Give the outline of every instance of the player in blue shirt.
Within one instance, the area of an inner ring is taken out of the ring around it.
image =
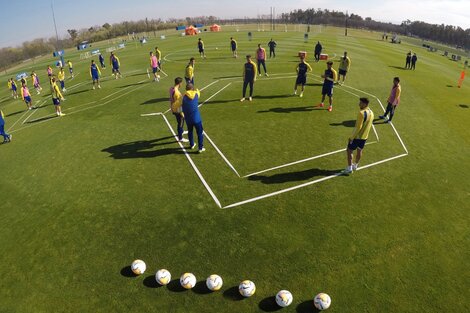
[[[3,136],[4,140],[3,143],[10,142],[12,137],[12,135],[11,134],[7,134],[4,129],[5,124],[4,115],[3,111],[0,110],[0,135]]]
[[[120,63],[119,58],[113,53],[115,52],[111,52],[110,61],[111,66],[112,64],[112,72],[116,79],[122,77],[121,73],[119,69],[120,67]]]
[[[101,88],[99,80],[101,73],[99,69],[94,60],[91,61],[90,71],[90,75],[92,79],[92,83],[93,87],[91,88],[95,89],[95,82],[99,90]]]
[[[99,59],[100,65],[102,69],[106,69],[105,60],[102,54],[100,52],[99,57]]]
[[[198,142],[199,154],[205,151],[203,144],[204,135],[203,134],[203,128],[202,121],[198,106],[199,106],[199,101],[200,94],[199,90],[194,90],[194,86],[190,83],[186,85],[186,92],[183,97],[183,102],[182,106],[185,119],[187,126],[190,149],[194,149],[195,146],[193,132],[193,128],[196,128],[198,138]]]
[[[325,98],[327,95],[329,98],[329,104],[328,111],[330,112],[332,111],[333,97],[333,88],[334,84],[337,79],[337,72],[332,68],[333,62],[328,60],[327,64],[327,68],[322,76],[320,77],[324,78],[324,81],[322,89],[322,99],[320,104],[319,107],[323,107]]]

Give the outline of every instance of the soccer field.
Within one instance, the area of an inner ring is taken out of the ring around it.
[[[154,38],[144,45],[129,42],[125,49],[115,51],[121,62],[122,79],[113,79],[110,68],[103,70],[102,89],[92,90],[89,69],[90,59],[80,60],[80,51],[68,50],[64,59],[74,62],[75,79],[67,79],[62,118],[55,116],[45,72],[46,66],[56,61],[45,57],[1,76],[0,108],[5,114],[6,130],[13,135],[12,143],[0,145],[0,262],[0,312],[268,312],[278,310],[273,298],[281,288],[292,292],[294,301],[284,312],[316,312],[312,300],[320,291],[331,295],[332,303],[329,312],[469,312],[470,260],[470,187],[467,173],[470,169],[470,80],[456,88],[462,65],[403,40],[400,45],[383,42],[379,34],[351,29],[347,38],[341,28],[313,26],[307,43],[300,31],[258,32],[256,26],[237,31],[235,27],[224,27],[220,33],[202,33],[208,59],[198,57],[197,36],[180,37],[178,32],[167,32],[166,39]],[[176,121],[169,110],[168,91],[177,76],[184,77],[186,63],[195,56],[195,86],[201,90],[200,110],[206,135],[204,154],[175,142]],[[350,175],[340,175],[346,164],[346,145],[357,115],[359,97],[368,97],[376,118],[358,171]],[[338,58],[347,50],[352,62],[345,85],[334,87],[334,111],[315,107],[320,101],[325,61],[313,62],[313,48],[318,39],[338,69]],[[253,101],[240,103],[244,55],[254,55],[258,42],[265,46],[272,37],[277,42],[276,57],[266,61],[269,77],[260,76],[255,83]],[[23,101],[12,99],[5,85],[8,77],[35,69],[45,90],[38,96],[27,79],[37,109],[28,111]],[[299,51],[306,51],[312,68],[303,98],[292,96]],[[402,98],[391,125],[377,118],[382,115],[395,75],[401,78]],[[148,79],[149,53],[158,45],[164,56],[160,83]],[[238,284],[247,278],[256,284],[256,293],[246,300],[238,296]],[[209,293],[204,280],[211,274],[218,274],[225,280],[221,291]],[[199,284],[187,291],[179,287],[179,276],[185,272],[194,273]],[[163,267],[171,272],[173,281],[163,288],[154,281],[155,272]],[[145,260],[148,270],[141,276],[133,276],[128,267],[135,258]],[[411,49],[419,58],[415,71],[404,70],[405,54]],[[239,43],[238,59],[232,58],[229,43],[232,35]],[[103,51],[116,44],[101,42],[92,46]],[[250,42],[246,32],[254,32]]]

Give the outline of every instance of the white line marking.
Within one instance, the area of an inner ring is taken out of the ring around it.
[[[225,209],[230,208],[256,201],[266,198],[274,196],[291,191],[311,185],[327,180],[343,175],[342,171],[337,173],[333,175],[329,176],[328,176],[312,181],[299,185],[284,189],[274,192],[253,198],[249,199],[243,201],[228,205],[222,208]]]
[[[205,135],[208,140],[211,144],[216,150],[226,163],[235,173],[238,177],[240,177],[239,173],[237,171],[234,167],[220,150],[211,139],[207,134],[208,133],[204,132]]]
[[[243,178],[249,177],[252,176],[263,173],[282,168],[302,163],[327,156],[339,153],[346,151],[346,147],[338,150],[319,155],[300,160],[285,164],[267,169],[253,173],[243,176]],[[374,141],[366,143],[366,145],[377,143],[376,141]]]
[[[378,143],[379,141],[379,139],[378,132],[377,132],[375,127],[373,123],[372,122],[372,127],[376,137],[377,141]]]
[[[168,74],[161,69],[160,68],[160,72],[162,72],[166,77],[170,76]]]
[[[211,84],[204,86],[206,87],[201,88],[200,91],[202,91],[207,88],[216,83],[220,81],[218,80],[213,81],[215,82],[209,83]]]
[[[25,113],[23,113],[19,119],[15,121],[16,122],[12,124],[7,131],[8,132],[10,132],[11,129],[23,118],[26,114],[30,113],[28,109],[27,109]],[[12,130],[11,133],[12,132],[13,132]]]
[[[134,86],[128,86],[124,88],[122,88],[119,90],[115,92],[110,94],[110,95],[104,97],[102,100],[104,100],[116,94],[126,90]]]
[[[189,155],[181,142],[178,142],[178,143],[192,167],[203,184],[215,202],[219,207],[220,208],[222,207],[220,202],[211,189],[198,169]],[[175,140],[177,140],[177,136],[167,119],[165,115],[161,115],[165,121],[171,132],[175,138]]]
[[[396,159],[407,156],[409,155],[406,153],[404,154],[403,154],[389,158],[376,162],[362,166],[358,167],[357,170],[357,171],[374,166],[380,164]]]
[[[226,88],[232,84],[232,82],[229,83],[218,91],[211,96],[198,106],[199,107],[200,107],[209,101]]]
[[[22,125],[25,124],[25,123],[28,119],[32,117],[32,115],[36,113],[37,112],[37,108],[38,109],[45,103],[47,99],[45,99],[39,102],[39,106],[34,109],[32,113],[31,111],[31,114],[25,118],[25,119],[22,123]]]
[[[155,112],[157,113],[153,113],[141,114],[140,116],[144,117],[147,116],[152,116],[161,115],[164,113],[160,112]]]

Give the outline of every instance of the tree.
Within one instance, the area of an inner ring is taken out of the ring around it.
[[[78,31],[75,29],[68,29],[67,32],[68,32],[70,36],[72,41],[75,41],[78,36]]]
[[[106,23],[102,25],[103,28],[109,31],[110,30],[112,26],[108,23]]]

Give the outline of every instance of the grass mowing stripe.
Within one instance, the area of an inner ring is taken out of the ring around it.
[[[238,177],[241,177],[235,168],[225,156],[215,144],[207,134],[208,133],[204,132],[205,135],[208,140],[211,144],[216,150],[229,167],[233,170]]]

